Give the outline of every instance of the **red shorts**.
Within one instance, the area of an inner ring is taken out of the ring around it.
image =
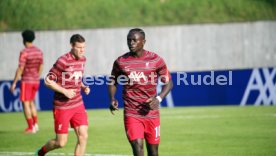
[[[125,116],[124,119],[125,127],[125,131],[129,141],[135,140],[141,138],[145,138],[146,141],[150,144],[159,144],[160,142],[160,119],[158,118],[138,118],[127,116]]]
[[[20,96],[20,100],[24,102],[27,101],[33,101],[35,97],[37,90],[38,92],[39,87],[39,83],[31,83],[21,82],[21,87],[20,85],[21,91]]]
[[[53,109],[54,118],[55,126],[55,130],[56,134],[61,134],[68,133],[69,124],[69,122],[72,128],[74,128],[83,125],[88,125],[88,119],[86,111],[84,106],[83,104],[79,106],[74,108],[68,109]]]

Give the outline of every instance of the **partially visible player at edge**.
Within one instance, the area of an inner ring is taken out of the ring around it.
[[[110,108],[111,113],[114,114],[113,111],[118,110],[118,102],[115,98],[116,89],[117,89],[116,85],[119,83],[117,78],[122,75],[128,77],[128,83],[123,85],[124,115],[125,132],[131,145],[134,156],[144,156],[143,144],[145,139],[146,142],[147,152],[149,156],[158,156],[158,148],[160,141],[160,122],[159,105],[162,100],[172,89],[173,85],[170,74],[164,61],[161,57],[154,53],[144,49],[145,39],[145,34],[143,30],[138,28],[130,30],[127,36],[127,43],[130,51],[119,57],[114,61],[111,77],[113,83],[109,84]],[[164,85],[161,92],[158,96],[157,94],[156,87],[158,81],[159,76]]]
[[[81,93],[81,90],[83,90],[87,96],[90,91],[89,87],[84,85],[82,81],[86,59],[84,55],[85,49],[85,40],[80,34],[74,34],[70,39],[71,51],[58,58],[58,59],[49,72],[45,80],[45,85],[51,89],[55,91],[54,98],[54,109],[53,109],[56,138],[50,140],[43,146],[37,151],[36,155],[40,156],[44,156],[46,153],[55,149],[64,147],[66,145],[68,137],[68,133],[69,123],[73,129],[74,128],[77,138],[77,142],[74,153],[75,156],[83,156],[85,152],[88,136],[88,119]]]
[[[14,79],[10,89],[11,92],[14,92],[17,82],[20,78],[21,76],[20,93],[20,99],[23,103],[23,109],[25,118],[27,122],[28,126],[25,130],[25,133],[35,133],[39,130],[38,125],[37,109],[35,104],[34,101],[36,93],[39,88],[40,81],[39,81],[41,73],[43,69],[43,52],[32,43],[35,39],[35,35],[34,31],[30,30],[26,30],[22,32],[23,42],[23,43],[25,47],[20,53],[19,60],[19,65],[16,71]]]

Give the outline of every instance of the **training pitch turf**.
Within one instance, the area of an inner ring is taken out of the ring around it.
[[[258,156],[273,156],[276,152],[276,106],[262,106],[258,107],[252,106],[247,106],[243,107],[237,106],[221,106],[219,107],[191,107],[161,108],[161,143],[159,147],[159,155],[164,156]],[[22,112],[14,113],[0,113],[0,156],[17,155],[33,155],[34,152],[49,139],[55,137],[53,127],[53,119],[51,111],[39,112],[39,119],[40,131],[36,134],[24,134],[23,131],[26,126]],[[88,110],[89,122],[89,138],[86,153],[91,156],[100,155],[98,156],[109,155],[117,156],[120,155],[131,155],[131,149],[124,132],[123,121],[123,110],[121,109],[116,115],[112,116],[108,110]],[[68,142],[65,148],[53,151],[48,155],[72,155],[76,140],[74,131],[70,131]]]

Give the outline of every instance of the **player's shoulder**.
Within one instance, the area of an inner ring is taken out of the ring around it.
[[[123,62],[129,58],[130,56],[130,52],[127,52],[117,58],[115,61],[119,62]]]
[[[27,58],[28,56],[28,49],[27,48],[23,48],[22,50],[21,48],[20,54],[20,58]]]
[[[20,53],[27,53],[28,51],[28,49],[26,47],[22,49],[21,48]]]
[[[20,53],[29,54],[31,55],[39,53],[42,54],[42,50],[35,46],[31,46],[33,47],[26,47],[21,50]]]
[[[85,62],[86,61],[86,57],[84,56],[78,60],[76,60],[73,58],[71,53],[69,52],[67,53],[66,53],[61,56],[57,59],[57,62],[61,62],[65,64],[65,63],[76,62],[76,61],[79,62]]]
[[[69,53],[66,53],[62,55],[57,59],[58,64],[59,63],[63,63],[64,65],[67,61],[68,63],[68,61],[70,58],[70,57]]]
[[[58,60],[63,59],[69,59],[69,53],[66,53],[62,55],[58,58]]]
[[[36,52],[41,53],[42,53],[42,50],[36,46],[33,46],[33,48]]]
[[[161,57],[156,53],[151,51],[147,51],[146,49],[145,54],[146,52],[146,58],[151,60],[156,59],[160,59]]]
[[[158,57],[160,56],[156,53],[151,51],[145,50],[146,55],[150,57]]]
[[[80,58],[77,62],[84,64],[86,63],[86,57],[84,56]]]
[[[86,61],[86,57],[84,56],[79,60],[84,61]]]

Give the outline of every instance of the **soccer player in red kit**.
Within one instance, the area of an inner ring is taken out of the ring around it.
[[[87,115],[81,94],[81,90],[83,90],[87,96],[90,91],[89,87],[85,86],[82,81],[86,59],[84,55],[85,49],[85,40],[80,34],[76,34],[71,37],[70,41],[71,47],[71,51],[61,56],[55,63],[45,79],[45,85],[51,89],[55,91],[54,98],[54,109],[53,109],[56,138],[49,141],[37,151],[36,155],[40,156],[44,156],[46,153],[55,149],[64,147],[66,145],[68,137],[68,133],[69,123],[74,129],[78,140],[75,149],[75,156],[80,156],[84,155],[87,142],[88,134],[88,120]]]
[[[111,78],[112,82],[109,84],[110,108],[112,115],[114,110],[118,110],[118,103],[115,98],[116,86],[119,83],[123,85],[124,115],[124,119],[125,131],[132,148],[134,156],[144,156],[143,144],[145,138],[147,150],[149,156],[158,156],[158,148],[160,141],[160,122],[159,105],[163,98],[169,93],[173,86],[171,76],[163,59],[155,53],[148,51],[144,49],[145,39],[145,34],[143,30],[138,28],[130,30],[127,36],[127,43],[130,51],[119,57],[114,61]],[[161,93],[157,95],[156,87],[158,80],[158,76],[164,84]],[[119,80],[127,80],[127,82],[121,82]],[[120,76],[126,77],[124,79]]]
[[[34,133],[38,131],[37,113],[36,106],[34,102],[35,97],[37,90],[38,92],[40,81],[40,77],[43,67],[43,52],[32,43],[35,39],[35,35],[34,31],[30,30],[26,30],[22,32],[23,42],[23,43],[25,47],[20,53],[19,61],[19,65],[16,71],[15,77],[11,86],[10,91],[14,92],[16,85],[17,81],[21,78],[20,91],[20,99],[23,103],[23,109],[26,121],[27,121],[28,126],[25,130],[25,133]]]

